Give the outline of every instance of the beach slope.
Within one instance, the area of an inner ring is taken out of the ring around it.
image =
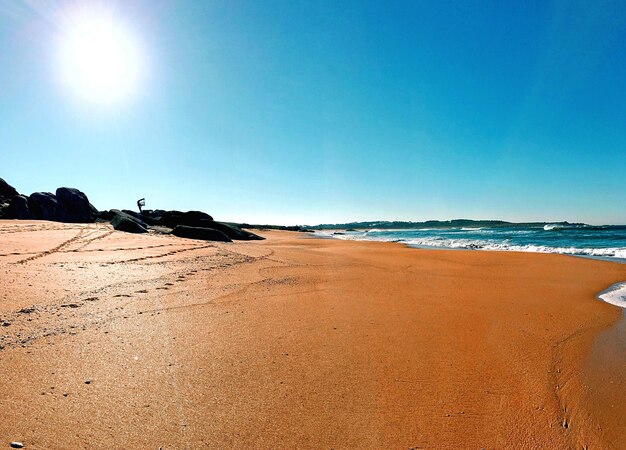
[[[259,231],[268,240],[242,243],[212,243],[159,235],[131,235],[112,230],[108,224],[63,224],[50,222],[0,221],[0,442],[22,441],[26,448],[544,448],[626,448],[626,426],[624,332],[623,310],[595,299],[597,293],[626,278],[626,265],[557,255],[519,253],[409,249],[396,244],[315,239],[296,233]]]

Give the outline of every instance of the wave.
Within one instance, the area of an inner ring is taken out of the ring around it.
[[[608,303],[618,306],[622,308],[626,308],[626,283],[617,283],[606,290],[600,293],[597,297],[602,300]]]
[[[562,230],[593,231],[621,231],[626,230],[626,225],[599,225],[577,224],[546,224],[542,227],[545,231]]]
[[[581,256],[626,259],[626,247],[598,247],[590,248],[571,246],[555,246],[536,244],[516,244],[507,239],[499,241],[462,238],[454,238],[438,236],[412,237],[406,237],[379,235],[373,235],[366,233],[333,235],[328,233],[318,232],[321,236],[345,240],[362,240],[388,242],[399,242],[410,246],[421,247],[459,249],[526,252],[563,254]]]
[[[545,245],[529,244],[522,245],[505,242],[495,242],[464,239],[412,239],[403,241],[405,244],[429,247],[439,247],[459,249],[489,250],[500,251],[511,251],[541,253],[551,253],[584,256],[605,257],[626,259],[626,248],[619,247],[607,248],[554,247]]]

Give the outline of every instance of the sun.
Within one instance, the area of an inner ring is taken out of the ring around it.
[[[89,12],[82,11],[68,18],[63,25],[59,41],[59,64],[62,82],[76,94],[85,100],[100,104],[112,104],[121,102],[137,91],[141,75],[142,57],[138,43],[132,34],[112,15],[105,11]]]

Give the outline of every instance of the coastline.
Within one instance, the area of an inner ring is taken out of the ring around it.
[[[605,448],[622,448],[624,404],[611,408],[589,399],[599,390],[617,397],[624,378],[611,335],[624,319],[622,310],[594,298],[606,287],[626,279],[625,265],[561,255],[488,251],[424,250],[378,242],[309,239],[295,232],[260,231],[267,241],[226,244],[184,240],[167,236],[136,236],[112,231],[105,225],[0,222],[3,244],[0,268],[9,281],[0,287],[0,315],[11,324],[5,327],[0,360],[4,382],[0,388],[0,401],[17,407],[4,409],[0,417],[0,437],[6,441],[23,440],[31,448],[60,448],[90,444],[99,448],[127,446],[175,448],[199,446],[411,448],[532,446],[554,448],[590,446]],[[612,373],[601,373],[597,363],[600,353],[604,361],[613,361]]]
[[[503,252],[521,253],[556,254],[564,256],[594,260],[620,264],[626,264],[626,259],[621,258],[585,255],[562,253],[553,253],[513,250],[506,250],[486,249],[478,248],[474,249],[438,246],[432,246],[412,244],[400,240],[390,241],[381,241],[362,239],[355,239],[351,241],[364,242],[373,242],[399,244],[407,248],[422,250],[466,251]],[[597,299],[621,308],[626,310],[626,281],[621,281],[615,283],[595,295]],[[308,233],[309,237],[320,239],[334,239],[343,240],[332,235],[317,233],[313,231]]]

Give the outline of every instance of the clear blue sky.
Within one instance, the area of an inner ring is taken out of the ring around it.
[[[51,191],[63,185],[81,188],[98,208],[133,208],[137,198],[146,196],[148,208],[205,210],[220,220],[289,224],[385,219],[410,220],[461,218],[626,223],[626,9],[622,2],[508,1],[478,2],[446,1],[167,1],[105,2],[133,34],[145,59],[140,88],[119,105],[101,105],[79,100],[58,82],[56,45],[62,7],[77,2],[32,2],[0,1],[0,175],[22,192]]]

